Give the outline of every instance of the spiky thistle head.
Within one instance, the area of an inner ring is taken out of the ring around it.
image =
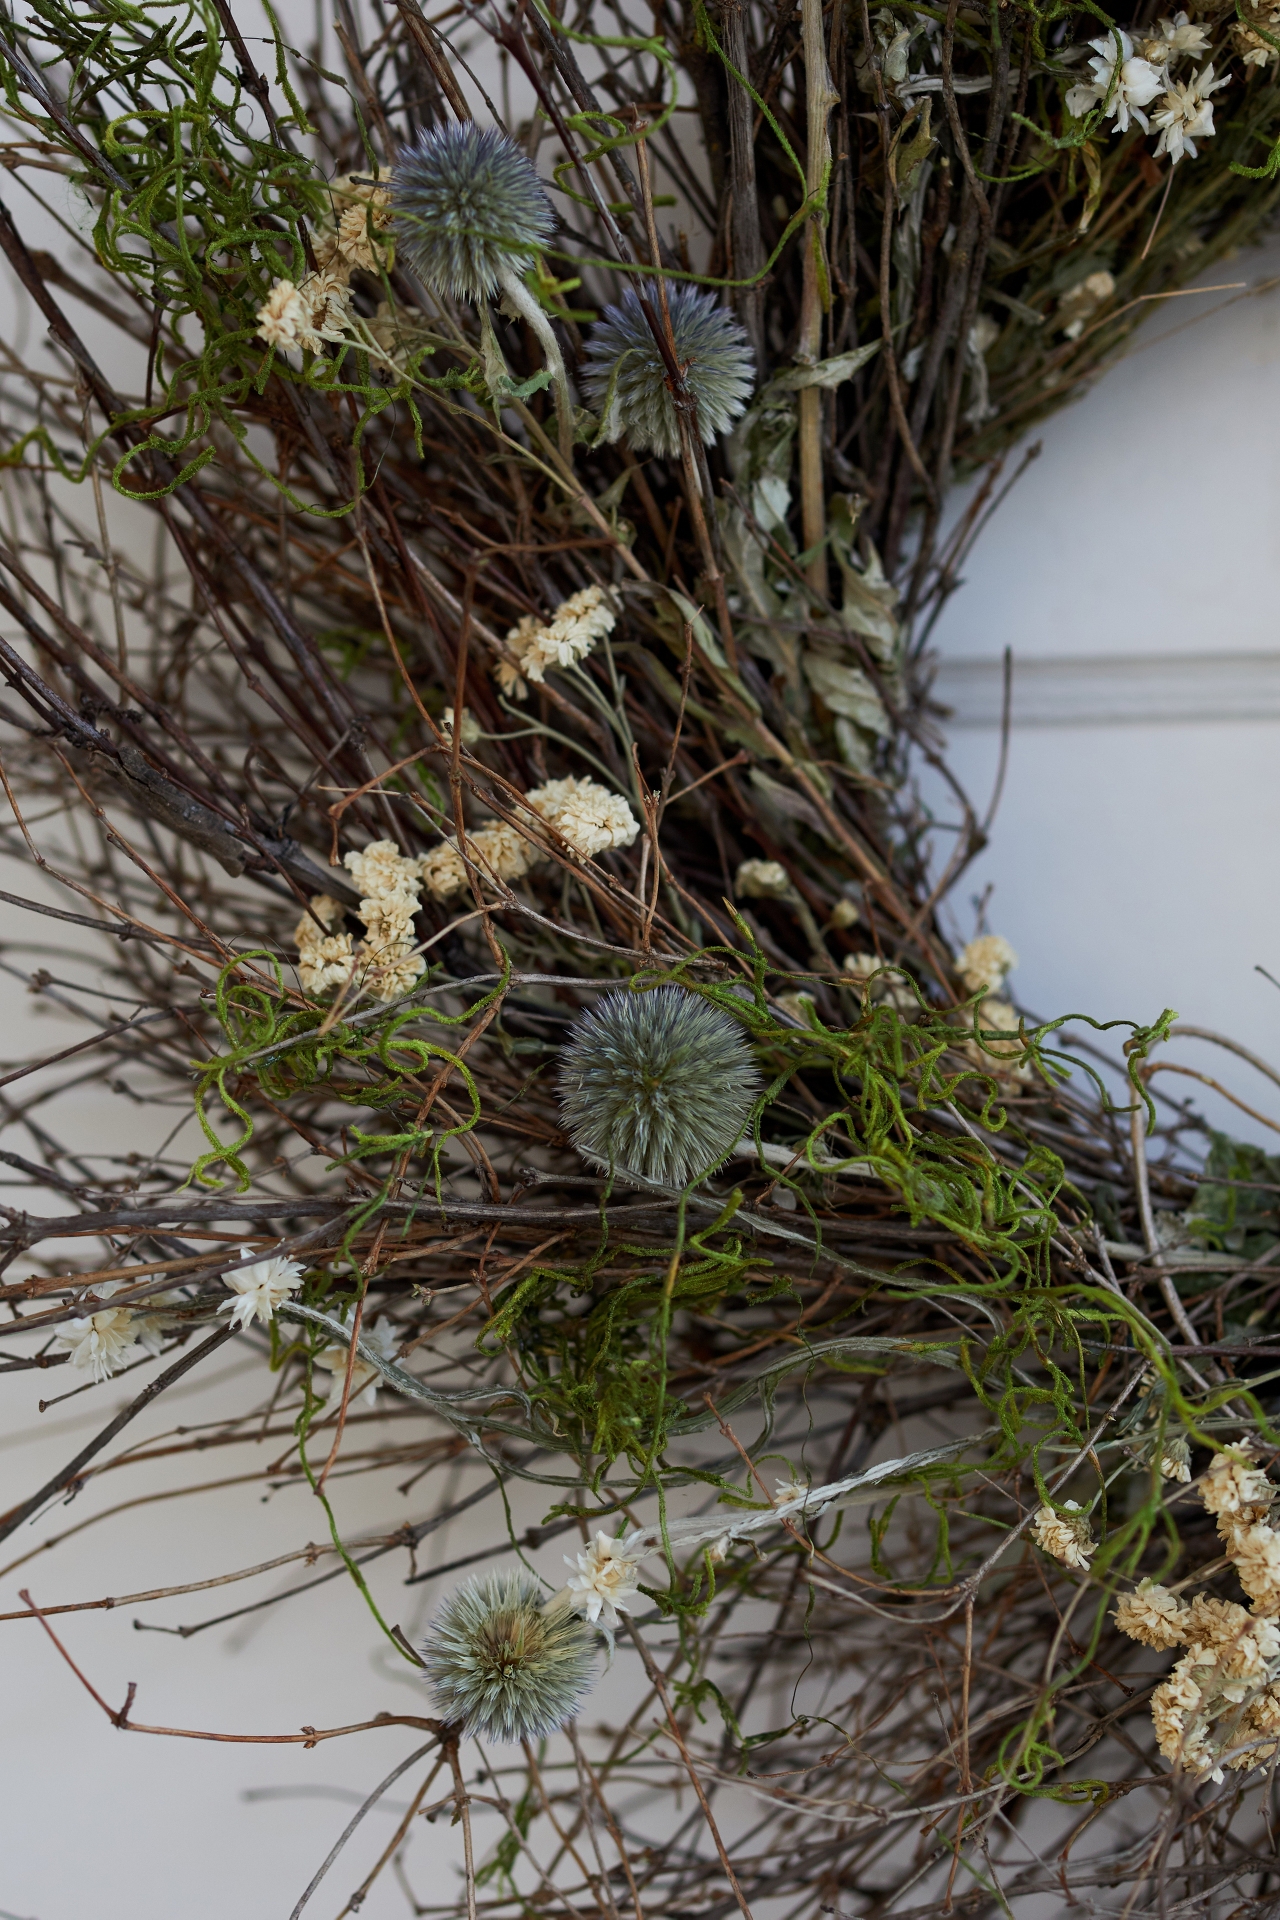
[[[591,403],[603,411],[605,436],[613,442],[625,436],[634,450],[672,457],[680,453],[679,429],[666,366],[635,289],[628,288],[619,304],[608,307],[588,342],[584,385]],[[740,416],[753,389],[754,361],[746,333],[729,311],[717,305],[714,296],[685,284],[674,284],[667,295],[676,359],[697,405],[698,431],[708,445]]]
[[[746,1125],[760,1080],[742,1030],[731,1016],[683,987],[663,986],[641,993],[615,992],[577,1022],[563,1058],[559,1091],[564,1121],[577,1149],[591,1162],[677,1188],[721,1165]]]
[[[544,1606],[538,1582],[524,1571],[473,1577],[448,1597],[434,1617],[424,1647],[426,1673],[440,1715],[469,1732],[506,1743],[545,1737],[574,1715],[593,1678],[596,1642],[576,1614],[563,1603]]]
[[[554,229],[553,209],[529,159],[504,132],[463,122],[425,131],[397,154],[390,194],[394,234],[401,255],[424,282],[436,291],[475,302],[493,293],[505,274],[523,274]]]

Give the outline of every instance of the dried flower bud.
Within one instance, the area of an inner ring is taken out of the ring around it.
[[[554,216],[544,188],[528,158],[505,133],[466,122],[427,130],[397,155],[390,193],[394,230],[400,251],[417,274],[432,290],[477,302],[493,293],[506,275],[526,272],[554,229]]]
[[[758,1075],[740,1026],[730,1015],[680,987],[662,986],[643,993],[615,992],[577,1023],[565,1052],[559,1090],[565,1124],[579,1152],[594,1164],[678,1187],[719,1167],[745,1128],[758,1085]]]
[[[735,875],[734,890],[740,897],[788,899],[794,892],[787,870],[778,861],[747,859],[740,864]]]
[[[584,385],[592,404],[604,410],[603,432],[610,442],[626,437],[634,451],[676,456],[680,454],[680,434],[665,359],[660,352],[636,291],[629,288],[618,305],[608,307],[588,342]],[[701,439],[709,444],[741,415],[752,390],[754,362],[745,332],[730,312],[717,304],[713,295],[679,283],[667,291],[676,361],[697,407],[697,426]]]
[[[471,1733],[507,1743],[547,1736],[573,1716],[591,1682],[596,1650],[591,1637],[577,1615],[565,1604],[544,1606],[537,1582],[525,1572],[474,1577],[448,1597],[435,1615],[424,1648],[427,1677],[440,1715]]]

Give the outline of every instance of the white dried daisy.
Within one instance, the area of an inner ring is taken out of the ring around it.
[[[313,1358],[313,1366],[324,1370],[328,1378],[314,1384],[319,1397],[326,1399],[333,1393],[340,1400],[349,1358],[349,1346],[334,1345],[325,1348]],[[383,1378],[378,1368],[357,1351],[351,1372],[351,1392],[348,1405],[352,1409],[357,1403],[372,1409]],[[400,1344],[399,1334],[389,1320],[383,1318],[361,1328],[360,1339],[387,1360],[393,1360]]]
[[[224,1303],[218,1312],[231,1314],[231,1324],[245,1330],[256,1320],[265,1325],[270,1323],[277,1310],[299,1286],[304,1272],[302,1265],[293,1259],[278,1254],[222,1276],[224,1283],[238,1298]],[[253,1250],[242,1246],[241,1255],[246,1256]]]
[[[1164,71],[1136,54],[1129,34],[1118,30],[1088,42],[1095,55],[1089,62],[1092,78],[1072,87],[1066,94],[1066,104],[1071,114],[1081,117],[1096,106],[1102,106],[1104,118],[1115,119],[1115,133],[1127,132],[1132,118],[1144,131],[1150,130],[1143,110],[1157,97],[1165,83]]]
[[[65,1350],[73,1367],[90,1373],[98,1384],[120,1371],[138,1356],[139,1335],[137,1314],[127,1308],[102,1307],[87,1316],[74,1319],[55,1333],[55,1344]],[[119,1289],[120,1282],[106,1282],[95,1290],[98,1298],[108,1298]]]
[[[1210,64],[1184,82],[1169,80],[1167,89],[1152,116],[1153,125],[1161,130],[1155,151],[1157,157],[1167,153],[1174,166],[1185,155],[1191,158],[1197,157],[1196,140],[1215,135],[1212,101],[1209,96],[1227,84],[1229,74],[1215,80],[1214,67]]]
[[[1017,965],[1017,955],[1008,941],[999,935],[989,934],[970,941],[961,952],[956,963],[957,971],[968,992],[995,991],[1002,985],[1006,975]]]
[[[780,862],[751,858],[740,863],[735,875],[734,890],[740,897],[788,899],[794,891],[789,875]]]
[[[638,1562],[648,1549],[631,1550],[624,1540],[609,1537],[602,1531],[598,1531],[592,1544],[573,1558],[564,1555],[565,1564],[573,1570],[566,1584],[571,1606],[583,1619],[611,1634],[621,1626],[621,1613],[633,1610],[632,1603],[639,1591]]]
[[[608,849],[630,847],[639,833],[639,825],[626,801],[588,777],[570,777],[549,781],[526,794],[525,803],[560,834],[576,857],[587,860]]]
[[[1046,1505],[1038,1510],[1032,1529],[1037,1545],[1065,1566],[1087,1570],[1091,1554],[1096,1551],[1097,1544],[1092,1538],[1088,1520],[1075,1501],[1064,1502],[1065,1511],[1061,1513]]]
[[[1166,1650],[1187,1641],[1190,1612],[1173,1593],[1155,1582],[1144,1579],[1134,1591],[1119,1598],[1114,1616],[1117,1628],[1134,1640],[1158,1650]]]

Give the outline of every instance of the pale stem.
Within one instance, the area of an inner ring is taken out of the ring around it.
[[[573,460],[574,416],[566,369],[554,330],[545,312],[521,279],[511,268],[504,266],[498,269],[498,281],[504,294],[535,334],[543,350],[544,361],[551,378],[559,431],[559,452],[568,463]]]
[[[811,386],[800,391],[798,444],[803,548],[812,555],[806,566],[807,583],[821,602],[826,600],[825,509],[821,440],[822,418],[822,389]],[[806,190],[810,198],[821,190],[831,159],[828,125],[831,110],[838,101],[828,68],[824,35],[823,0],[801,0],[802,42],[806,78],[807,112]],[[823,313],[819,276],[824,244],[826,215],[812,214],[805,226],[802,295],[797,361],[813,365],[820,357]]]

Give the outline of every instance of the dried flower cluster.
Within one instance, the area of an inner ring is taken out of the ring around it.
[[[1132,121],[1147,132],[1153,124],[1159,132],[1155,156],[1168,155],[1172,164],[1197,155],[1196,141],[1215,134],[1211,95],[1229,82],[1229,73],[1217,79],[1211,63],[1179,80],[1173,77],[1173,68],[1182,60],[1200,56],[1208,50],[1209,32],[1180,12],[1174,19],[1161,19],[1154,34],[1139,37],[1137,50],[1130,34],[1119,29],[1091,41],[1090,79],[1068,89],[1066,103],[1071,113],[1080,117],[1100,108],[1102,118],[1114,121],[1113,133],[1124,134]],[[1144,109],[1153,107],[1149,121]]]
[[[1253,1604],[1249,1611],[1237,1603],[1202,1595],[1186,1606],[1170,1591],[1148,1580],[1118,1602],[1116,1626],[1131,1638],[1156,1649],[1188,1648],[1152,1697],[1152,1720],[1161,1753],[1199,1776],[1222,1781],[1225,1768],[1245,1771],[1269,1761],[1280,1745],[1280,1627],[1272,1616],[1280,1614],[1280,1537],[1267,1521],[1278,1489],[1255,1463],[1254,1445],[1244,1437],[1230,1451],[1215,1454],[1199,1486],[1204,1505],[1215,1517],[1226,1554]]]
[[[597,640],[611,633],[619,615],[616,596],[604,588],[594,584],[574,594],[558,606],[549,621],[543,622],[531,615],[524,616],[506,635],[506,644],[514,656],[516,664],[501,658],[495,667],[495,677],[505,694],[523,701],[528,695],[527,681],[542,683],[549,667],[570,667],[590,654]]]
[[[101,1382],[122,1370],[145,1353],[154,1356],[160,1352],[165,1331],[173,1322],[163,1310],[175,1296],[162,1295],[153,1297],[144,1308],[99,1307],[87,1315],[74,1318],[55,1334],[55,1345],[66,1353],[72,1366],[89,1373],[95,1382]],[[104,1281],[93,1290],[97,1299],[109,1300],[126,1284],[119,1281]]]
[[[276,280],[257,316],[259,337],[282,353],[302,349],[319,354],[326,343],[337,344],[359,338],[361,331],[351,305],[351,273],[356,270],[380,277],[392,262],[390,189],[386,178],[379,182],[341,175],[330,182],[332,214],[317,230],[312,244],[318,267],[296,284],[285,277]],[[384,300],[366,329],[376,344],[388,352],[396,333],[391,305]]]
[[[237,1297],[223,1304],[219,1311],[230,1314],[232,1326],[247,1330],[255,1321],[268,1325],[277,1311],[298,1287],[305,1271],[297,1260],[280,1255],[275,1255],[222,1275],[225,1284]],[[242,1259],[253,1250],[242,1246]]]

